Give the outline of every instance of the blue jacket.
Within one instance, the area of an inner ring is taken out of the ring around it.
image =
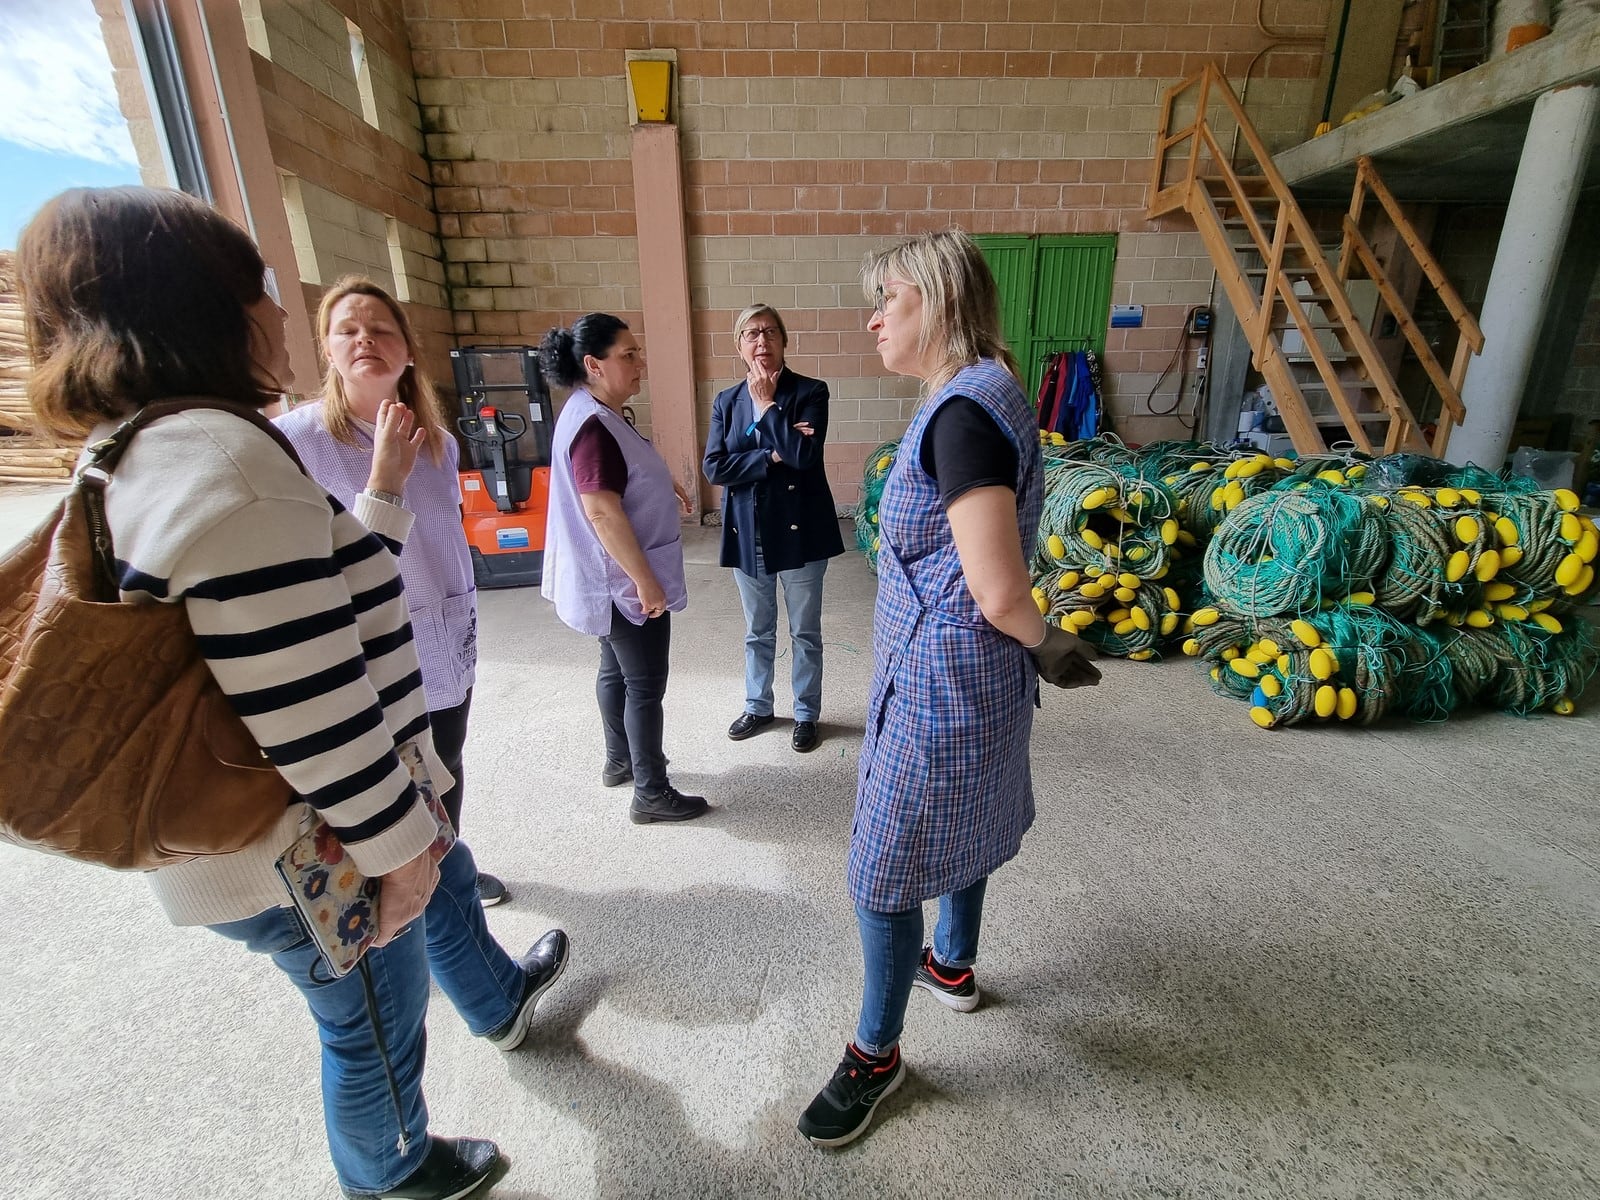
[[[735,567],[753,577],[756,573],[756,532],[758,521],[764,569],[773,574],[841,554],[844,548],[835,507],[823,465],[823,449],[828,423],[829,390],[824,382],[800,375],[785,367],[778,379],[772,408],[756,423],[752,401],[744,381],[716,395],[702,470],[709,482],[724,487],[721,565]],[[793,427],[807,421],[815,432],[808,437]],[[783,461],[771,461],[773,450]]]

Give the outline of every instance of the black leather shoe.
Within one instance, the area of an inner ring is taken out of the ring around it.
[[[601,774],[601,783],[607,787],[616,787],[632,781],[634,777],[631,763],[619,763],[606,762],[603,767]]]
[[[691,820],[705,814],[709,807],[704,797],[687,795],[668,785],[663,792],[649,797],[636,791],[630,810],[630,820],[636,824],[646,824],[659,821],[666,822],[679,822]]]
[[[816,723],[812,721],[796,721],[793,728],[791,741],[794,751],[805,753],[813,750],[819,743]]]
[[[473,1138],[445,1138],[430,1136],[428,1150],[421,1166],[406,1179],[392,1188],[375,1192],[345,1190],[343,1195],[351,1200],[461,1200],[479,1187],[500,1165],[500,1151],[493,1141]]]
[[[512,1017],[500,1028],[485,1035],[497,1048],[507,1052],[515,1050],[524,1041],[538,1000],[563,974],[569,958],[570,941],[564,931],[555,928],[542,936],[518,962],[525,974],[522,999]]]
[[[760,715],[747,712],[740,715],[730,726],[728,732],[729,738],[733,740],[743,740],[751,736],[760,730],[774,723],[775,718],[772,714]]]

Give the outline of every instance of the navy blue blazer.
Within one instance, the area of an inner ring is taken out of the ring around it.
[[[834,503],[823,465],[823,447],[827,431],[829,392],[824,382],[797,374],[785,366],[777,381],[773,405],[758,423],[745,381],[719,393],[714,400],[702,471],[710,483],[724,487],[721,565],[735,567],[752,576],[756,573],[756,530],[759,526],[764,569],[772,574],[843,553],[844,548]],[[793,427],[807,421],[815,432],[807,437]],[[775,450],[783,461],[771,460]]]

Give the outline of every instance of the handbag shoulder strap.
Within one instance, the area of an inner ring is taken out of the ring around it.
[[[149,403],[124,422],[109,436],[89,448],[91,458],[82,471],[94,468],[109,478],[135,434],[162,417],[193,410],[216,410],[229,413],[256,426],[271,437],[304,474],[308,472],[292,444],[280,430],[256,408],[219,399],[204,397],[187,397]]]
[[[89,524],[103,600],[114,601],[119,594],[119,582],[110,530],[105,515],[105,488],[132,439],[142,429],[163,417],[193,410],[218,410],[229,413],[256,426],[272,438],[303,474],[309,474],[292,444],[282,432],[256,408],[215,398],[203,397],[185,397],[146,404],[107,437],[89,447],[89,460],[77,471],[76,481]]]

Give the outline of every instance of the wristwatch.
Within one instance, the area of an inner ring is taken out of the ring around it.
[[[403,496],[395,493],[369,488],[364,488],[362,494],[378,501],[398,507],[403,507]]]

